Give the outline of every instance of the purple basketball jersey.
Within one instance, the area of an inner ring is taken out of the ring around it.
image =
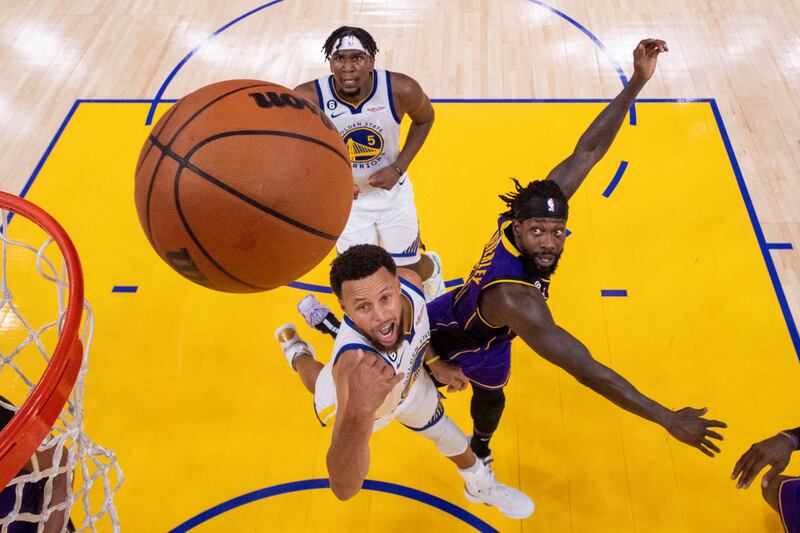
[[[499,388],[506,384],[510,371],[510,342],[516,335],[506,326],[497,327],[484,319],[479,312],[479,301],[483,290],[498,283],[518,283],[531,286],[539,290],[546,299],[548,295],[550,280],[533,276],[526,271],[521,254],[514,245],[511,230],[512,220],[502,216],[498,219],[498,228],[484,249],[480,259],[473,268],[465,284],[458,289],[445,294],[427,305],[430,320],[433,347],[442,358],[459,365],[474,384],[486,388]]]

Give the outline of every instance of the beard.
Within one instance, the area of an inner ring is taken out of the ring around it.
[[[536,263],[535,259],[539,254],[523,252],[523,260],[525,271],[529,276],[539,278],[549,278],[556,270],[561,256],[563,252],[556,254],[551,254],[555,256],[553,262],[549,267],[543,268]]]
[[[397,328],[397,339],[392,345],[388,346],[384,345],[376,338],[358,328],[357,329],[369,342],[374,347],[379,351],[386,352],[395,352],[401,346],[404,339],[404,322],[402,318],[397,323],[395,327]]]

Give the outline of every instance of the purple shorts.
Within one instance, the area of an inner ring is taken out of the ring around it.
[[[431,345],[439,356],[450,363],[458,365],[475,386],[487,389],[496,389],[505,386],[509,379],[511,364],[511,340],[514,335],[505,335],[486,341],[479,341],[473,338],[461,328],[451,306],[454,292],[451,291],[429,303],[427,307],[431,328]]]
[[[800,533],[800,478],[793,478],[783,481],[779,488],[778,499],[781,518],[785,529],[787,533]]]

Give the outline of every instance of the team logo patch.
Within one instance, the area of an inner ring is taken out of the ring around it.
[[[348,150],[350,159],[352,163],[366,163],[374,160],[380,156],[383,150],[384,142],[383,138],[376,130],[369,127],[358,127],[349,131],[343,136],[343,140]]]

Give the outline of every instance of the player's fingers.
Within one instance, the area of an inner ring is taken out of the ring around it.
[[[710,457],[713,457],[713,453],[703,447],[701,443],[694,446],[706,455]]]
[[[710,430],[706,430],[705,433],[706,437],[714,438],[715,439],[720,440],[724,440],[724,438],[722,435]]]
[[[726,423],[721,421],[715,420],[704,420],[703,422],[705,427],[713,427],[726,428],[728,427]]]
[[[719,447],[718,447],[712,442],[707,439],[704,439],[701,443],[701,444],[717,453],[721,453],[721,451]]]
[[[754,479],[762,469],[766,466],[766,462],[759,458],[759,459],[752,458],[745,466],[737,486],[738,487],[748,488]]]
[[[405,374],[401,372],[396,374],[389,380],[389,384],[392,386],[396,385],[402,381],[405,376]]]
[[[731,476],[731,480],[735,480],[743,470],[744,466],[749,459],[751,452],[752,448],[742,455],[736,463],[733,469]]]

